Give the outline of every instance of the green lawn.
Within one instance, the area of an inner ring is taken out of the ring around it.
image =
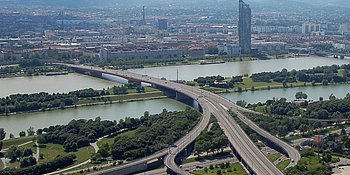
[[[286,141],[291,141],[303,138],[303,136],[301,135],[295,135],[297,136],[292,136],[284,138]]]
[[[0,169],[1,171],[4,167],[4,165],[2,161],[0,161]]]
[[[97,142],[97,145],[100,147],[106,143],[107,143],[111,146],[114,142],[116,136],[114,137],[110,137],[104,138],[101,140]],[[132,136],[136,134],[134,130],[129,130],[131,131],[127,131],[119,134],[117,135],[119,136],[125,135]]]
[[[290,163],[290,159],[285,159],[287,160],[284,160],[281,162],[277,164],[277,168],[280,170],[284,170],[289,164]]]
[[[281,83],[273,82],[269,83],[265,82],[254,82],[252,78],[244,78],[243,81],[242,85],[238,85],[241,86],[244,90],[245,88],[249,90],[250,89],[252,88],[250,87],[254,87],[258,89],[259,88],[265,87],[267,88],[268,86],[273,87],[282,86],[282,84]]]
[[[44,147],[40,148],[40,154],[43,154],[44,158],[45,159],[39,159],[39,163],[42,163],[50,161],[56,158],[57,157],[66,155],[69,153],[64,152],[64,149],[62,145],[56,144],[46,144]]]
[[[255,109],[255,111],[262,113],[269,113],[271,111],[271,107],[269,106],[257,106]]]
[[[58,144],[47,144],[45,148],[40,148],[40,153],[44,155],[44,159],[40,159],[39,162],[40,163],[51,161],[57,157],[62,156],[69,154],[70,153],[65,152],[63,146]],[[79,148],[77,152],[70,152],[73,153],[77,156],[76,162],[73,165],[81,163],[91,158],[91,155],[94,154],[94,149],[90,146],[87,147]]]
[[[108,138],[103,138],[103,139],[97,142],[97,145],[100,147],[105,144],[108,143],[110,145],[112,145],[114,143],[115,137],[106,137]]]
[[[239,86],[240,87],[241,87],[243,91],[247,91],[252,90],[252,88],[253,86],[255,90],[262,90],[272,88],[270,89],[283,88],[283,84],[278,82],[254,82],[252,78],[243,78],[243,82],[241,83],[235,84],[235,87],[232,89],[217,88],[213,87],[205,88],[207,90],[217,92],[233,91],[237,91]],[[298,82],[295,82],[291,83],[287,83],[287,84],[290,88],[291,86],[296,87],[307,86],[311,86],[311,83]],[[231,79],[225,79],[228,81]]]
[[[33,140],[33,139],[32,135],[31,137],[25,137],[15,138],[11,139],[3,140],[3,149],[5,149],[11,147],[13,145],[17,146],[23,144],[27,142],[29,142]]]
[[[240,163],[232,163],[234,164],[230,164],[230,168],[226,169],[215,168],[211,170],[212,169],[208,169],[206,173],[205,170],[194,171],[193,174],[198,175],[217,175],[220,170],[222,174],[227,175],[248,175],[247,172],[246,173],[243,167],[242,167]]]
[[[283,154],[278,153],[275,153],[267,155],[267,158],[272,162],[274,162],[279,159],[282,155]]]
[[[10,168],[20,168],[20,164],[19,161],[15,161],[17,162],[9,163],[8,166]]]
[[[193,163],[191,162],[196,162],[196,157],[191,157],[193,158],[185,159],[182,163],[182,164]]]
[[[323,167],[322,163],[320,163],[320,159],[315,155],[311,157],[302,157],[300,161],[298,163],[299,165],[303,165],[306,166],[309,171],[317,170],[319,166],[320,167]]]
[[[338,76],[343,77],[345,77],[346,73],[344,69],[339,69],[338,74]]]

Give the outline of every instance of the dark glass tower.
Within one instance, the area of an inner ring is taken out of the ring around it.
[[[238,32],[239,36],[239,45],[241,48],[241,53],[244,54],[250,54],[251,50],[251,10],[248,4],[244,3],[243,0],[239,0],[239,22],[238,26],[239,28]]]

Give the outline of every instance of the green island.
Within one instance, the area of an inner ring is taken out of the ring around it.
[[[38,59],[22,59],[15,62],[16,64],[5,67],[0,68],[0,78],[21,77],[27,76],[31,76],[48,75],[48,76],[53,75],[67,74],[71,70],[63,66],[53,65],[46,64],[47,61],[45,61]]]
[[[109,104],[117,102],[123,102],[130,101],[151,99],[160,98],[165,98],[164,93],[151,87],[143,87],[134,83],[129,83],[131,84],[120,86],[116,86],[102,90],[86,89],[74,91],[67,93],[57,93],[51,94],[43,92],[39,93],[31,94],[19,94],[11,95],[7,97],[0,99],[0,115],[8,115],[26,112],[44,111],[56,109],[75,108],[81,106],[87,106],[103,104]]]
[[[192,82],[187,82],[188,85],[194,86],[198,86],[210,91],[218,93],[239,92],[247,91],[266,90],[280,88],[289,88],[307,86],[317,86],[322,85],[324,86],[332,84],[340,84],[349,83],[350,79],[350,64],[346,65],[338,66],[337,65],[329,66],[323,66],[315,67],[311,69],[303,70],[293,70],[289,71],[285,69],[275,72],[269,72],[255,73],[250,76],[246,75],[237,76],[229,77],[216,76],[200,77],[196,79]]]

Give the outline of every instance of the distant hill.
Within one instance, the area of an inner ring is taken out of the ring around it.
[[[55,7],[79,8],[90,7],[103,7],[126,6],[140,6],[144,5],[149,6],[162,6],[166,7],[171,6],[194,7],[203,8],[209,8],[218,6],[225,7],[229,6],[238,7],[238,0],[126,0],[62,0],[0,0],[0,2],[17,3],[28,5],[52,6]],[[314,7],[322,7],[333,6],[350,7],[350,0],[290,0],[245,0],[254,8],[265,8],[288,9],[296,9]]]

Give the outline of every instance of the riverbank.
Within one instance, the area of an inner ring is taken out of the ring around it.
[[[104,101],[94,102],[94,101],[90,99],[90,100],[79,101],[77,105],[74,105],[66,106],[63,108],[58,107],[56,108],[50,108],[43,110],[34,110],[22,112],[10,113],[6,115],[4,114],[0,114],[0,117],[8,117],[14,115],[29,113],[42,112],[44,112],[56,110],[62,110],[66,109],[83,107],[92,106],[102,105],[109,104],[122,103],[138,101],[144,101],[148,100],[161,99],[168,98],[163,92],[159,91],[152,91],[154,92],[139,93],[135,93],[123,95],[112,95],[99,97],[98,99],[102,99],[104,98],[109,100]],[[94,99],[97,100],[97,98]]]
[[[269,82],[255,82],[250,78],[244,78],[242,83],[237,84],[234,88],[225,89],[225,88],[205,87],[203,87],[203,89],[216,93],[220,94],[221,93],[237,93],[253,91],[269,90],[276,89],[284,89],[302,87],[307,87],[328,86],[335,86],[339,85],[350,84],[350,82],[342,83],[337,83],[329,84],[325,85],[321,83],[315,83],[297,82],[289,83],[285,84],[288,86],[284,86],[283,83],[273,82],[267,83]]]
[[[183,61],[170,62],[162,63],[158,63],[146,65],[143,65],[143,68],[150,68],[163,67],[174,66],[193,65],[209,65],[207,64],[203,64],[203,61],[212,63],[221,64],[233,62],[245,62],[250,61],[263,60],[258,58],[252,57],[233,57],[215,56],[207,57],[206,57],[195,59],[191,59]],[[285,59],[290,58],[304,57],[305,55],[285,54],[286,55],[270,56],[266,57],[264,60]],[[133,69],[135,68],[131,68],[129,69]]]
[[[13,65],[15,66],[5,67],[0,67],[0,78],[7,78],[24,77],[43,76],[50,76],[65,75],[69,73],[73,73],[74,72],[70,70],[62,67],[56,66],[47,65],[43,66],[24,67],[20,67],[20,65]]]

